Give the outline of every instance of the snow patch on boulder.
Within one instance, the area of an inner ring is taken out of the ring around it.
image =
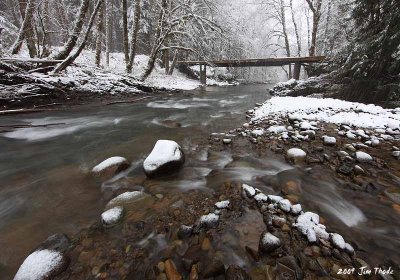
[[[108,226],[113,225],[119,222],[123,215],[123,207],[119,206],[117,206],[106,211],[101,214],[101,219],[103,224]]]

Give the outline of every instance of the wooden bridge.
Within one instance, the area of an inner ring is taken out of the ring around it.
[[[200,80],[202,84],[206,84],[206,71],[207,65],[214,67],[262,67],[283,66],[287,65],[294,64],[294,69],[293,78],[297,80],[299,79],[300,75],[301,66],[316,63],[321,63],[325,61],[325,56],[314,56],[312,57],[285,57],[277,58],[255,59],[229,60],[207,61],[179,61],[180,64],[185,64],[189,66],[200,65]]]

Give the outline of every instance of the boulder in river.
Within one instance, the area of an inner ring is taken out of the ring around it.
[[[97,165],[92,169],[92,173],[97,177],[99,177],[105,180],[109,179],[115,175],[116,174],[130,167],[130,163],[126,158],[118,156],[116,156],[107,159]]]
[[[158,176],[167,175],[174,172],[178,171],[185,162],[185,158],[184,153],[180,146],[176,142],[169,140],[158,140],[155,145],[152,151],[149,155],[145,160],[143,164],[144,171],[149,178],[153,178]]]
[[[18,270],[13,280],[34,280],[51,279],[66,269],[68,265],[68,259],[61,253],[54,250],[44,249],[35,251],[28,256],[24,261]]]

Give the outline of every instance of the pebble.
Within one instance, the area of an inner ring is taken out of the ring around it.
[[[169,259],[165,261],[165,270],[168,280],[181,280],[182,278],[182,277],[178,272],[174,263],[171,259]]]
[[[291,204],[289,200],[287,199],[283,199],[278,202],[278,204],[279,208],[284,211],[286,212],[290,212],[291,210]]]
[[[224,140],[223,138],[223,143],[226,144],[231,144],[232,143],[232,139],[226,138]]]
[[[330,146],[332,146],[336,145],[336,138],[334,137],[325,136],[323,137],[324,145]]]
[[[356,157],[357,161],[362,162],[369,162],[373,160],[373,158],[367,153],[361,151],[357,151],[356,153]]]
[[[211,242],[209,238],[206,237],[206,239],[205,237],[201,245],[201,249],[204,251],[208,251],[210,250],[212,246],[211,247]]]
[[[393,151],[392,154],[393,157],[400,158],[400,151]]]
[[[366,173],[365,172],[364,169],[359,166],[360,165],[355,165],[354,167],[354,171],[357,175],[361,175]]]

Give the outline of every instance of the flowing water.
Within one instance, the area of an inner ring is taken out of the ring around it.
[[[250,183],[270,193],[279,192],[273,186],[288,178],[299,181],[302,187],[301,202],[306,209],[314,210],[325,217],[330,227],[352,240],[356,236],[364,249],[372,250],[377,258],[384,255],[397,256],[395,249],[400,247],[399,236],[399,224],[392,209],[385,208],[374,202],[369,202],[365,195],[344,190],[328,170],[316,170],[311,173],[288,165],[280,156],[272,154],[267,157],[259,157],[249,149],[245,151],[210,153],[206,149],[210,133],[224,132],[245,123],[244,112],[267,98],[268,85],[252,85],[223,88],[213,87],[195,91],[183,96],[170,95],[133,104],[82,107],[75,110],[1,117],[0,125],[14,125],[31,124],[37,127],[13,129],[0,135],[0,248],[0,275],[11,277],[28,253],[50,235],[59,232],[73,234],[97,220],[112,192],[119,189],[142,189],[145,178],[141,169],[141,163],[158,139],[171,139],[180,143],[188,156],[182,172],[172,181],[153,180],[144,187],[163,193],[173,190],[186,191],[194,189],[209,191],[225,181],[235,180]],[[119,178],[99,185],[89,174],[91,168],[106,158],[119,155],[132,160],[132,167]],[[239,229],[245,224],[254,225],[259,218],[249,210],[248,216],[236,222]],[[245,261],[232,251],[232,257],[240,264]],[[384,223],[385,218],[396,221],[392,223]]]

